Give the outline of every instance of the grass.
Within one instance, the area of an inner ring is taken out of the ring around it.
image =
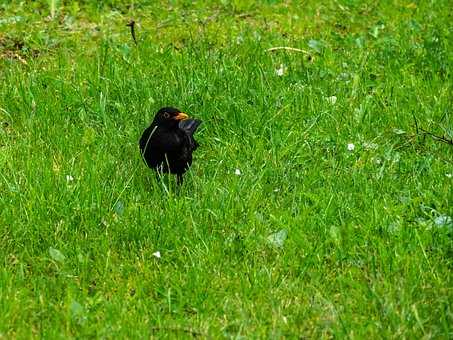
[[[421,128],[440,136],[453,138],[452,89],[451,4],[447,1],[422,2],[330,1],[283,2],[267,1],[256,4],[247,1],[142,3],[114,1],[98,2],[36,1],[30,4],[16,1],[0,5],[0,259],[0,338],[140,337],[285,338],[452,338],[453,148],[422,132]],[[201,145],[179,191],[170,177],[158,182],[139,157],[137,140],[160,106],[173,105],[204,121],[196,136]],[[134,45],[126,24],[131,17],[137,21],[138,46]],[[275,46],[289,46],[306,51],[267,51]]]

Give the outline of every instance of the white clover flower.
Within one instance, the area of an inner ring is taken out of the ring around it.
[[[354,151],[355,147],[356,146],[352,143],[348,143],[347,145],[347,149],[350,151]]]
[[[331,97],[327,97],[326,99],[331,105],[335,105],[336,101],[337,101],[337,97],[335,96],[329,96]]]
[[[453,220],[450,216],[446,215],[439,215],[439,216],[435,218],[434,222],[436,226],[443,227],[447,227],[452,228],[453,226]]]
[[[276,75],[279,76],[283,76],[286,71],[286,67],[282,64],[281,63],[279,68],[275,70]]]
[[[152,255],[157,258],[161,258],[161,254],[160,251],[157,251],[152,254]]]
[[[235,173],[234,171],[235,175],[240,176],[241,174],[241,173],[240,169],[235,169]]]

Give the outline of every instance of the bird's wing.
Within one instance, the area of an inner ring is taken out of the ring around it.
[[[146,129],[142,136],[140,140],[140,147],[143,153],[149,149],[166,153],[176,151],[180,149],[182,144],[182,138],[176,133],[169,131],[164,130],[158,127],[152,126]]]
[[[162,131],[159,129],[157,129],[155,134],[151,137],[152,143],[152,147],[166,153],[169,152],[174,152],[180,150],[183,140],[177,133],[170,131]]]

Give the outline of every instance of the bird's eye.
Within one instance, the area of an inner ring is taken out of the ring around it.
[[[164,113],[164,118],[168,119],[170,116],[171,115],[167,112]]]

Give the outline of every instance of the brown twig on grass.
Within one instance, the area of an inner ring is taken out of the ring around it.
[[[137,43],[135,33],[135,21],[133,20],[131,20],[126,26],[130,27],[131,33],[132,38],[135,44],[137,45]]]
[[[420,130],[423,134],[423,138],[424,137],[427,135],[431,136],[433,138],[438,141],[445,143],[449,145],[453,145],[453,140],[452,138],[448,138],[445,136],[443,136],[437,135],[420,127],[419,128],[418,122],[413,112],[412,114],[414,121],[416,132],[415,136],[417,136],[421,133],[419,133]]]
[[[428,135],[432,137],[436,140],[453,146],[453,139],[445,137],[446,136],[440,136],[426,130],[422,128],[420,128],[420,132],[421,131],[426,135]]]

